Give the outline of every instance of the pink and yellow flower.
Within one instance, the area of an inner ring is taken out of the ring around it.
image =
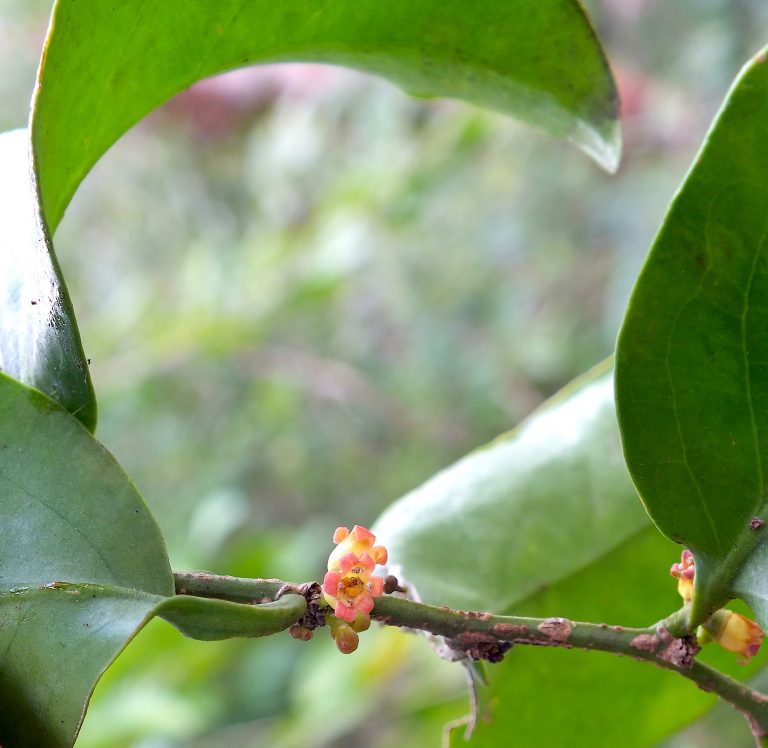
[[[684,603],[688,603],[692,601],[695,573],[694,556],[690,550],[684,549],[681,555],[681,562],[673,564],[670,570],[670,575],[678,579],[678,592],[683,599]]]
[[[720,609],[702,627],[710,637],[726,650],[742,655],[741,664],[745,664],[758,652],[765,634],[762,629],[757,623],[742,615],[727,609]]]
[[[765,634],[758,624],[744,616],[724,608],[715,612],[707,622],[698,627],[697,632],[699,643],[703,645],[713,640],[725,649],[741,655],[740,664],[744,664],[758,652]],[[695,561],[691,550],[683,549],[680,562],[672,564],[670,575],[678,579],[678,591],[686,604],[691,602],[693,594],[695,574]]]
[[[384,580],[380,577],[372,576],[377,564],[384,564],[387,560],[387,550],[382,546],[374,546],[375,536],[366,528],[356,525],[351,532],[345,527],[338,528],[334,534],[334,540],[338,545],[330,555],[328,563],[328,571],[324,578],[322,586],[325,600],[332,607],[336,618],[351,623],[357,619],[360,625],[366,622],[374,605],[373,598],[382,595]]]

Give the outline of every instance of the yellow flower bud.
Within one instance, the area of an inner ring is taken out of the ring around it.
[[[744,664],[758,652],[765,634],[757,623],[744,616],[727,609],[720,609],[703,626],[704,630],[724,649],[742,655],[739,663]]]

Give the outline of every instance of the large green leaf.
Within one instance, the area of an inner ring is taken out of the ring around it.
[[[43,212],[53,232],[79,182],[99,157],[129,128],[158,105],[201,78],[247,64],[299,60],[342,64],[379,74],[418,96],[451,96],[517,116],[559,136],[572,139],[609,168],[615,167],[619,152],[617,96],[604,56],[578,0],[478,0],[469,10],[461,0],[414,0],[383,3],[376,0],[295,0],[289,4],[255,0],[218,0],[214,3],[190,3],[185,0],[103,2],[99,0],[58,1],[55,6],[32,110],[33,145],[40,179]]]
[[[409,580],[429,603],[500,612],[509,611],[536,592],[601,557],[649,524],[628,476],[620,450],[613,400],[612,368],[605,363],[555,397],[517,429],[478,450],[436,476],[389,508],[376,523],[377,533],[387,545],[394,563],[403,567]]]
[[[650,516],[667,536],[690,547],[695,552],[697,569],[693,616],[697,623],[734,593],[768,599],[760,582],[768,568],[754,553],[765,542],[761,519],[768,519],[765,464],[768,453],[768,271],[768,153],[765,136],[768,119],[768,66],[764,52],[747,65],[736,81],[662,227],[637,284],[619,338],[616,367],[618,411],[627,463]]]
[[[71,414],[42,394],[0,374],[0,697],[4,705],[0,726],[0,743],[6,748],[61,747],[73,744],[89,695],[102,672],[137,631],[152,615],[160,615],[189,636],[206,639],[261,635],[280,631],[303,615],[307,605],[302,597],[290,594],[277,603],[256,606],[174,595],[173,580],[160,532],[134,486],[113,459]]]
[[[34,261],[46,273],[31,279],[24,275],[25,294],[20,295],[15,275],[0,280],[0,316],[9,326],[0,339],[0,356],[19,363],[7,370],[25,382],[42,389],[81,417],[92,431],[95,426],[95,402],[74,319],[46,227],[53,234],[77,186],[96,161],[130,127],[164,101],[203,77],[252,63],[298,60],[343,64],[381,75],[415,95],[455,97],[517,116],[557,136],[571,139],[610,170],[616,167],[620,148],[617,95],[604,55],[578,0],[482,0],[473,4],[471,14],[460,1],[417,0],[383,3],[372,0],[295,0],[291,3],[233,0],[191,4],[184,0],[103,2],[99,0],[58,1],[55,5],[33,104],[31,134],[40,205],[30,202],[23,215],[34,214],[34,221],[18,216],[29,239],[15,243],[14,256],[27,252],[15,265],[20,270]],[[44,308],[29,310],[28,294],[42,296],[51,297],[56,323]],[[18,176],[10,189],[27,191],[27,177]]]
[[[426,603],[523,615],[556,616],[642,626],[671,613],[681,602],[667,570],[679,551],[653,528],[639,503],[622,458],[613,400],[612,372],[604,365],[560,393],[516,430],[458,462],[392,506],[373,527],[378,537],[389,548],[393,572],[402,575]],[[605,654],[516,647],[499,666],[488,667],[491,684],[487,700],[499,704],[490,724],[481,723],[472,742],[480,745],[530,746],[534,745],[647,746],[673,732],[710,707],[716,701],[677,676]]]
[[[6,706],[0,724],[0,743],[7,748],[18,746],[63,746],[72,744],[89,694],[101,672],[126,643],[160,597],[173,594],[172,577],[160,532],[137,492],[111,456],[88,433],[78,421],[51,400],[3,375],[0,379],[0,615],[0,693]],[[55,582],[90,583],[107,588],[112,593],[91,595]],[[142,590],[149,594],[137,597],[132,590]]]
[[[28,132],[24,129],[0,134],[0,278],[0,370],[45,392],[72,412],[92,431],[96,426],[96,407],[88,367],[82,348],[70,301],[39,210],[34,173],[30,165]]]

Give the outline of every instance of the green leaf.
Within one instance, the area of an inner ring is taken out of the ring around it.
[[[393,573],[402,575],[426,603],[520,615],[550,616],[644,626],[671,613],[681,603],[667,569],[679,554],[674,546],[654,529],[643,512],[623,462],[613,400],[612,373],[604,364],[556,396],[514,431],[463,459],[393,505],[377,522],[373,530],[389,550]],[[713,705],[715,699],[698,691],[677,675],[602,653],[519,647],[512,650],[501,665],[488,667],[490,687],[483,701],[498,704],[490,724],[480,723],[471,744],[492,746],[572,745],[606,746],[647,746],[672,733]],[[461,744],[461,730],[451,734],[456,746]]]
[[[0,632],[0,696],[5,706],[4,718],[0,723],[0,739],[4,748],[65,747],[74,743],[90,695],[99,677],[124,647],[155,614],[163,617],[188,637],[209,641],[237,637],[257,637],[280,632],[299,619],[307,609],[304,597],[288,594],[277,602],[260,605],[245,605],[219,600],[180,596],[164,597],[124,587],[56,582],[40,583],[39,578],[34,583],[3,588],[0,592],[0,612],[3,622]]]
[[[96,403],[70,303],[50,241],[77,186],[97,160],[130,127],[163,102],[201,78],[247,64],[301,60],[347,65],[384,76],[416,95],[454,97],[517,116],[557,136],[571,139],[611,171],[616,167],[620,149],[617,93],[601,48],[578,0],[519,0],[515,3],[481,0],[467,13],[463,3],[423,0],[395,5],[367,0],[304,0],[287,5],[263,0],[224,0],[192,6],[183,0],[158,3],[128,0],[118,3],[61,0],[55,4],[32,109],[32,149],[40,203],[29,189],[26,161],[2,179],[7,182],[7,229],[13,233],[11,262],[14,269],[0,284],[0,311],[4,326],[0,341],[0,365],[22,381],[43,390],[78,416],[93,432],[96,421]],[[30,309],[30,297],[40,297],[40,308]]]
[[[666,218],[633,293],[618,342],[616,370],[618,414],[628,467],[652,520],[668,537],[693,549],[697,568],[692,618],[698,623],[735,593],[767,598],[757,581],[768,567],[755,555],[766,533],[753,518],[768,519],[765,460],[768,453],[768,304],[768,217],[768,150],[765,146],[765,130],[768,123],[768,66],[764,52],[747,65],[735,83]]]
[[[460,0],[416,0],[386,4],[373,0],[295,0],[289,4],[254,0],[220,0],[192,5],[184,0],[149,3],[133,0],[107,4],[99,0],[57,1],[42,63],[39,89],[33,103],[32,130],[44,215],[53,232],[78,184],[94,163],[125,131],[165,100],[202,78],[243,65],[268,62],[313,61],[346,65],[386,77],[409,92],[422,96],[449,96],[504,112],[535,124],[557,136],[573,140],[607,168],[615,169],[619,154],[618,99],[605,58],[580,3],[575,0],[478,0],[470,13]]]
[[[0,375],[0,577],[0,696],[6,706],[0,725],[0,743],[7,748],[19,746],[64,746],[73,743],[87,698],[101,672],[131,637],[161,595],[173,595],[173,582],[160,531],[132,484],[113,459],[70,414],[38,392]],[[114,592],[92,597],[62,581],[106,586]],[[136,597],[134,590],[144,590],[149,595]]]
[[[613,400],[612,368],[605,363],[558,394],[518,428],[464,458],[394,504],[376,522],[377,533],[388,548],[393,564],[404,567],[408,581],[414,585],[426,602],[496,612],[509,611],[536,592],[606,554],[649,524],[628,476],[620,450]]]
[[[583,745],[595,748],[649,748],[692,722],[718,703],[717,697],[701,691],[675,673],[606,653],[518,646],[507,654],[502,664],[489,666],[490,684],[484,699],[497,705],[489,721],[480,722],[469,745],[481,747],[550,745],[555,746]],[[573,619],[603,621],[628,625],[645,625],[667,614],[680,601],[665,568],[676,553],[675,546],[649,526],[614,551],[522,603],[515,610],[523,615],[542,616],[565,615]],[[746,671],[736,664],[734,656],[712,645],[700,657],[733,676],[744,679],[754,674],[754,666]],[[464,746],[461,733],[453,738],[452,747]],[[742,727],[744,740],[749,741],[746,723]]]
[[[287,594],[279,600],[256,605],[236,603],[223,600],[178,595],[159,602],[153,612],[172,624],[185,636],[199,640],[210,641],[239,637],[253,638],[278,633],[285,630],[306,613],[306,601],[301,595]]]
[[[4,703],[3,717],[0,721],[0,741],[5,748],[32,748],[36,746],[62,748],[73,745],[89,695],[102,672],[143,624],[157,599],[115,587],[103,595],[96,592],[86,594],[78,587],[57,589],[41,587],[38,579],[33,584],[4,590],[0,595],[0,615],[4,624],[0,628],[0,697]]]
[[[0,728],[0,742],[5,748],[64,747],[74,743],[88,698],[102,672],[151,616],[160,615],[189,636],[205,639],[263,635],[280,631],[302,616],[307,606],[302,596],[288,595],[276,603],[256,606],[174,595],[173,580],[160,531],[136,490],[110,454],[73,417],[50,399],[2,374],[0,377],[0,619],[0,699],[4,705]]]
[[[96,424],[96,405],[89,372],[71,305],[49,237],[39,212],[34,175],[30,166],[28,133],[25,128],[0,135],[0,247],[0,370],[44,392],[74,413],[92,432]]]
[[[60,580],[139,589],[155,595],[174,594],[173,581],[160,531],[134,486],[113,458],[71,415],[41,393],[25,387],[5,375],[0,375],[0,484],[1,488],[0,519],[3,541],[0,545],[0,588],[7,590],[20,585],[39,584]]]

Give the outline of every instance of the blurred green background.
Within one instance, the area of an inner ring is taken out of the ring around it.
[[[335,525],[371,524],[383,507],[468,451],[507,430],[556,389],[611,352],[629,291],[665,210],[734,74],[768,37],[768,6],[761,0],[596,0],[588,4],[622,89],[625,151],[619,175],[609,178],[574,149],[498,116],[447,101],[413,101],[382,81],[336,68],[293,65],[247,69],[196,85],[134,128],[97,166],[75,197],[55,241],[74,302],[101,407],[98,435],[135,479],[165,533],[173,568],[300,580],[321,577]],[[88,748],[439,746],[442,725],[467,709],[462,670],[437,660],[424,640],[395,631],[369,632],[355,657],[341,658],[324,632],[307,646],[288,638],[210,644],[185,640],[159,620],[143,631],[98,686],[78,745]],[[24,126],[49,8],[46,0],[0,0],[0,129]],[[711,726],[743,736],[741,721],[727,713],[673,741],[675,747],[738,744]]]

